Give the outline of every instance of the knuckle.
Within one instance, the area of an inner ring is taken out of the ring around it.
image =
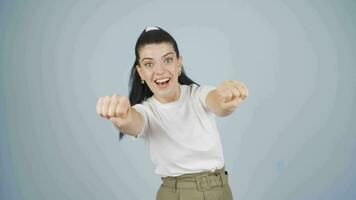
[[[104,105],[105,104],[108,104],[110,102],[110,98],[107,96],[105,96],[103,100]]]
[[[112,99],[110,100],[117,100],[119,96],[117,94],[113,94],[110,98]]]
[[[124,96],[122,96],[121,95],[120,100],[127,101],[128,101],[128,97]]]

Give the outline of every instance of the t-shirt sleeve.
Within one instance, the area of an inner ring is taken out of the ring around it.
[[[204,109],[208,110],[207,104],[206,102],[206,98],[209,92],[217,88],[213,86],[199,86],[197,90],[197,94],[202,105],[203,105]]]
[[[141,104],[137,104],[132,107],[137,111],[137,112],[141,114],[144,120],[144,125],[142,129],[138,135],[137,136],[133,136],[129,135],[128,136],[134,140],[136,140],[140,138],[145,139],[146,141],[147,134],[146,136],[146,132],[148,121],[147,112],[145,106]]]

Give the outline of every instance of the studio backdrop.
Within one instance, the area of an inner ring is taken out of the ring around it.
[[[146,1],[142,0],[122,1],[29,1],[1,0],[0,8],[0,200],[87,200],[102,199],[139,200],[154,199],[161,182],[160,177],[154,174],[154,166],[149,156],[149,150],[142,140],[136,140],[126,137],[119,143],[119,133],[110,122],[97,116],[95,106],[99,97],[113,94],[128,95],[129,72],[134,60],[134,45],[139,35],[146,26],[157,25],[168,31],[177,40],[186,74],[199,84],[216,86],[226,80],[242,80],[249,90],[249,96],[232,116],[217,119],[223,146],[226,168],[229,172],[230,184],[235,199],[244,200],[314,200],[355,199],[356,193],[356,105],[356,39],[356,3],[352,0],[330,1],[285,1],[281,0],[267,1]]]

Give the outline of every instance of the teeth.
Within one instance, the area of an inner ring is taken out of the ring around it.
[[[156,80],[157,83],[161,83],[165,82],[169,80],[169,78],[165,78],[167,79]]]

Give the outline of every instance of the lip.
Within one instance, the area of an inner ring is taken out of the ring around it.
[[[166,89],[168,86],[169,88],[169,86],[171,82],[171,78],[170,77],[167,77],[163,78],[159,78],[154,80],[155,86],[160,89]],[[158,85],[156,82],[156,80],[165,80],[163,79],[168,79],[168,83],[163,85]]]
[[[162,77],[154,79],[154,81],[168,79],[172,79],[169,77]]]

